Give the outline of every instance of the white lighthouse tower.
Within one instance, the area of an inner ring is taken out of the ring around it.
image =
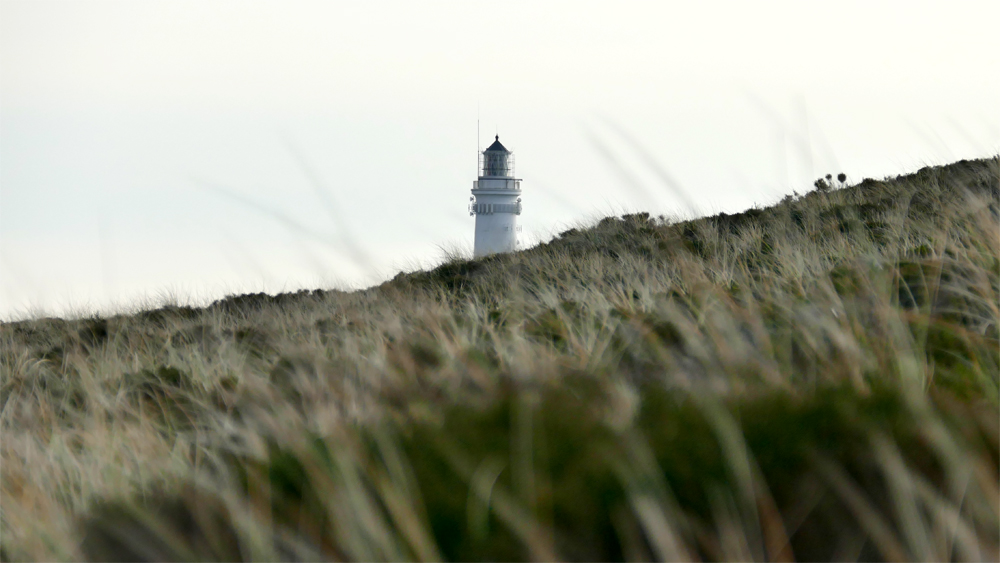
[[[478,180],[474,181],[470,206],[470,215],[476,215],[474,256],[478,257],[501,252],[515,251],[520,230],[516,218],[521,212],[521,180],[514,178],[513,154],[501,144],[497,135],[494,142],[481,154],[480,173]]]

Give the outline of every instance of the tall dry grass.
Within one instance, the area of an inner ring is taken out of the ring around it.
[[[521,253],[445,263],[434,270],[403,275],[368,291],[235,296],[203,309],[173,307],[104,319],[42,319],[4,324],[0,330],[3,559],[470,559],[979,560],[1000,558],[998,302],[1000,298],[1000,161],[993,157],[791,198],[773,207],[673,224],[644,214],[608,218]]]

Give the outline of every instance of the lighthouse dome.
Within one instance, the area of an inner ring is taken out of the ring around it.
[[[488,147],[484,152],[495,152],[510,153],[510,151],[500,143],[498,135],[495,135],[495,142]]]

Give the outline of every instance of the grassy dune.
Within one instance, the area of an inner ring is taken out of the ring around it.
[[[1000,558],[1000,310],[1000,160],[995,158],[923,169],[911,175],[830,187],[767,208],[673,224],[641,214],[603,220],[521,253],[445,263],[432,271],[406,274],[366,291],[237,296],[201,309],[170,307],[110,318],[29,320],[0,326],[3,559],[247,560],[376,559],[984,560]]]

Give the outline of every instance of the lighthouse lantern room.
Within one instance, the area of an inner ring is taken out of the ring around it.
[[[501,252],[510,252],[516,250],[520,228],[517,224],[517,217],[521,212],[521,179],[514,178],[513,153],[504,147],[496,136],[494,143],[481,153],[478,180],[474,181],[469,212],[476,217],[475,230],[474,256],[478,257]]]

